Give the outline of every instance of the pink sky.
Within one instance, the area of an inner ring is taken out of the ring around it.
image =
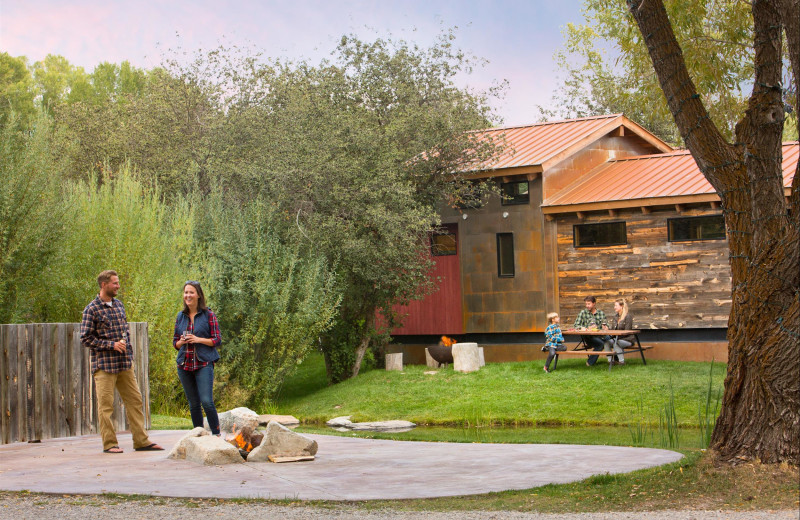
[[[465,86],[482,89],[505,79],[510,82],[505,98],[494,105],[507,124],[524,124],[538,120],[537,104],[548,105],[557,82],[553,53],[564,42],[560,30],[569,22],[581,23],[580,0],[541,2],[533,0],[426,0],[389,1],[375,0],[322,1],[310,0],[281,1],[269,0],[124,1],[74,0],[68,2],[48,0],[0,0],[0,50],[15,56],[26,56],[32,63],[50,54],[59,54],[89,71],[102,61],[119,62],[126,60],[139,67],[150,68],[160,63],[162,51],[178,46],[188,51],[213,48],[219,44],[251,46],[272,57],[307,58],[314,62],[328,55],[343,34],[354,33],[363,39],[392,36],[428,46],[443,28],[458,26],[456,44],[463,49],[488,60],[488,65],[461,80]]]

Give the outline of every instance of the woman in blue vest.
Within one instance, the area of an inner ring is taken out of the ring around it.
[[[184,309],[177,315],[174,332],[173,345],[178,352],[177,359],[178,375],[189,403],[191,418],[194,427],[203,426],[203,409],[213,435],[220,435],[219,420],[213,398],[214,363],[220,358],[217,348],[221,345],[220,330],[217,319],[213,312],[207,308],[203,290],[197,281],[186,281],[183,288]]]

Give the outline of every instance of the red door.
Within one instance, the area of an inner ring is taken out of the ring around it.
[[[394,307],[403,319],[403,326],[393,330],[392,335],[452,335],[463,334],[463,321],[458,232],[457,224],[443,225],[444,231],[431,237],[433,260],[436,263],[429,276],[438,284],[438,290],[429,295],[423,300],[412,301],[409,305]]]

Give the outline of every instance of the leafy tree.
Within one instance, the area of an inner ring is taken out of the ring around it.
[[[704,175],[720,195],[728,234],[732,276],[732,306],[728,329],[729,361],[721,413],[713,433],[711,446],[724,461],[759,459],[764,462],[800,463],[800,249],[800,171],[796,171],[788,201],[784,194],[782,175],[782,138],[787,98],[797,107],[800,78],[800,0],[757,0],[752,2],[753,68],[755,76],[747,110],[735,127],[735,141],[730,143],[706,110],[700,82],[693,76],[662,0],[628,0],[628,6],[641,34],[678,129]],[[788,51],[788,64],[782,60],[784,42]],[[793,84],[784,88],[783,79],[791,76]]]
[[[393,304],[421,296],[430,289],[427,235],[438,223],[437,203],[472,187],[457,173],[496,152],[493,143],[479,142],[469,130],[488,127],[490,116],[484,96],[455,88],[452,77],[470,67],[472,62],[452,46],[452,35],[446,34],[433,46],[424,50],[406,43],[381,40],[366,43],[352,37],[343,37],[332,62],[276,66],[259,71],[269,87],[254,97],[263,116],[263,157],[258,163],[270,197],[291,216],[310,244],[335,264],[343,297],[335,336],[326,337],[322,346],[332,381],[357,375],[363,358],[376,334],[378,311],[388,315]],[[354,356],[332,354],[335,347],[345,345],[335,338],[358,336],[358,343],[345,346]],[[333,359],[353,359],[349,367],[333,363]],[[358,329],[358,335],[341,331],[342,324]]]
[[[47,266],[56,249],[61,229],[57,179],[58,167],[49,149],[51,125],[46,115],[40,112],[32,128],[23,124],[12,110],[8,115],[8,122],[0,128],[0,212],[0,323],[10,323],[31,318],[33,311],[31,293],[37,291],[41,273]]]
[[[616,0],[584,0],[585,24],[568,24],[565,29],[565,47],[556,54],[556,60],[565,78],[563,87],[555,96],[556,106],[561,107],[557,114],[566,117],[576,117],[623,112],[669,142],[680,145],[681,139],[650,63],[649,56],[625,4]],[[735,125],[746,109],[745,89],[751,82],[753,57],[752,34],[748,4],[739,0],[670,0],[665,3],[676,37],[682,49],[686,65],[695,81],[710,116],[723,135],[729,139],[733,136]]]
[[[218,316],[224,335],[224,346],[221,350],[221,393],[225,395],[223,402],[260,407],[278,392],[285,378],[318,343],[319,336],[331,326],[340,298],[334,284],[335,280],[324,259],[311,248],[290,237],[281,238],[281,230],[286,228],[286,219],[261,198],[240,207],[236,201],[225,203],[222,193],[217,189],[203,204],[202,216],[198,221],[196,254],[193,260],[205,281],[210,303]]]
[[[21,57],[16,58],[3,51],[0,55],[0,127],[7,123],[12,112],[16,115],[18,125],[26,126],[35,115],[34,98],[34,83],[25,58]]]

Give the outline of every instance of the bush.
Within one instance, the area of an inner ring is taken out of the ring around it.
[[[205,205],[204,218],[198,230],[198,241],[204,245],[205,253],[204,277],[209,287],[207,297],[219,319],[223,337],[219,370],[220,393],[241,395],[247,401],[238,403],[256,408],[268,406],[268,399],[278,392],[285,378],[317,343],[319,335],[330,327],[340,300],[334,285],[334,276],[323,259],[296,239],[281,240],[281,230],[286,228],[286,220],[263,200],[256,200],[242,207],[234,203],[226,203],[219,192],[210,196]]]
[[[175,314],[180,308],[182,283],[186,278],[185,268],[179,263],[177,251],[188,246],[176,238],[175,228],[192,217],[187,205],[169,206],[162,201],[158,191],[145,188],[128,167],[118,172],[108,172],[94,183],[76,182],[66,186],[62,199],[65,209],[63,236],[55,256],[44,273],[43,285],[48,288],[47,298],[40,300],[37,315],[48,321],[79,321],[84,307],[98,292],[96,277],[101,270],[114,269],[119,273],[121,284],[119,297],[125,305],[129,321],[149,322],[150,350],[150,383],[152,408],[162,413],[174,411],[183,394],[175,372],[175,352],[171,345]]]

